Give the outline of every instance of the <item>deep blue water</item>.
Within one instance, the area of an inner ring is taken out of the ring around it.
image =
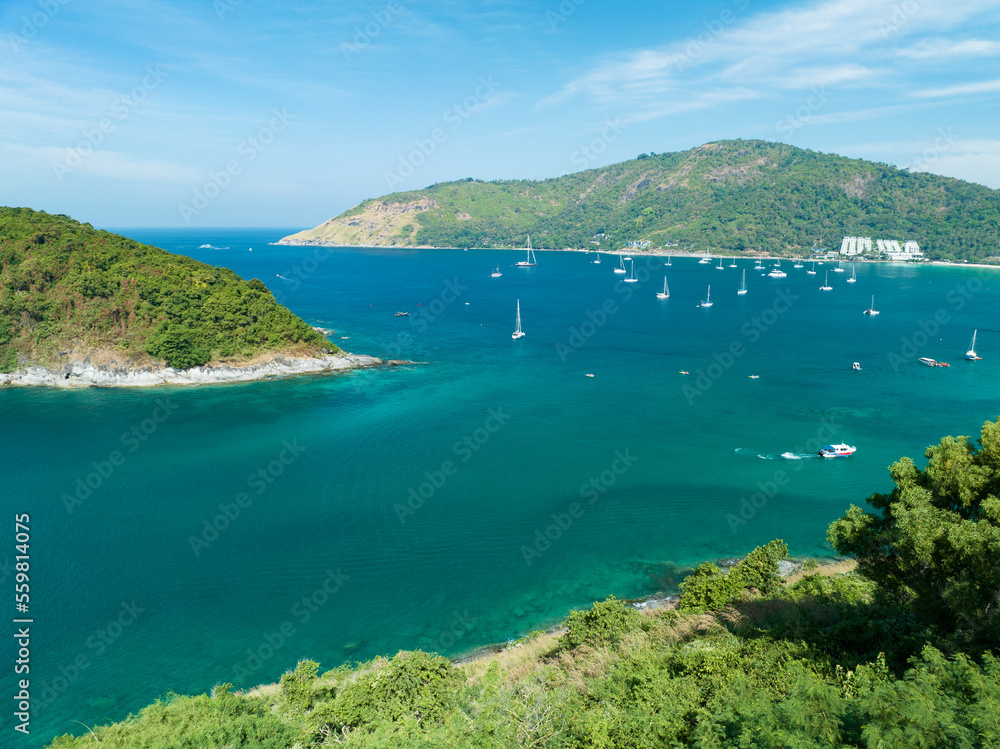
[[[168,692],[198,693],[227,680],[243,687],[274,680],[305,656],[327,666],[417,647],[449,654],[522,635],[609,594],[627,598],[672,589],[684,569],[701,561],[739,554],[773,538],[784,538],[795,555],[829,555],[825,527],[851,504],[891,487],[885,467],[904,454],[917,458],[944,434],[976,435],[983,421],[996,418],[1000,359],[1000,281],[971,269],[859,264],[857,284],[830,272],[831,292],[818,291],[826,265],[814,277],[784,261],[786,280],[764,278],[746,261],[721,271],[689,259],[637,259],[638,284],[624,284],[611,257],[539,251],[537,268],[514,268],[519,252],[487,251],[293,248],[267,245],[295,229],[255,230],[122,230],[129,236],[263,280],[286,305],[348,350],[424,364],[338,375],[211,387],[57,392],[40,389],[0,389],[4,509],[31,514],[33,742],[122,718]],[[818,441],[857,444],[855,457],[830,461],[811,456]],[[962,361],[974,327],[982,362]],[[4,532],[0,560],[13,560],[13,524]],[[511,341],[518,299],[526,337]],[[918,355],[951,361],[949,369],[922,367]],[[657,300],[666,271],[672,296]],[[698,307],[711,283],[714,307]],[[736,295],[744,267],[750,293]],[[874,294],[879,317],[863,316]]]

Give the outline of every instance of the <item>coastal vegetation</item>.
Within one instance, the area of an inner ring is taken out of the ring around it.
[[[853,505],[829,527],[828,537],[838,553],[853,557],[857,564],[803,565],[796,574],[782,579],[778,568],[789,551],[780,539],[759,547],[729,569],[703,564],[684,580],[676,607],[636,607],[610,597],[570,616],[560,630],[530,635],[490,655],[457,663],[431,653],[407,652],[321,672],[318,663],[303,659],[276,684],[237,693],[222,683],[209,695],[167,696],[123,722],[54,740],[53,749],[104,747],[404,747],[752,747],[980,748],[1000,747],[1000,668],[997,606],[1000,581],[1000,421],[984,424],[978,441],[949,436],[927,449],[924,469],[905,457],[889,468],[896,488],[869,498],[867,510]]]
[[[523,247],[529,233],[534,247],[616,250],[632,242],[650,241],[652,247],[678,246],[704,252],[802,254],[820,246],[838,250],[843,236],[864,236],[917,241],[929,259],[980,261],[995,255],[1000,244],[1000,192],[960,180],[896,168],[892,165],[842,157],[760,140],[731,140],[709,143],[687,151],[640,155],[637,159],[546,180],[460,180],[367,200],[317,227],[286,238],[282,241],[342,244],[492,248]]]
[[[24,208],[0,208],[0,373],[28,363],[57,368],[69,360],[95,359],[95,363],[111,363],[132,367],[161,362],[180,370],[212,362],[238,363],[273,354],[310,355],[337,351],[335,346],[275,300],[265,285],[257,279],[246,281],[228,269],[216,267],[80,223],[62,215],[53,215]]]

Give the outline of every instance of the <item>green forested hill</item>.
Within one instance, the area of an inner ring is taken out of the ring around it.
[[[1000,191],[949,178],[897,169],[891,165],[829,155],[763,140],[716,141],[685,152],[641,155],[638,159],[542,181],[457,181],[368,200],[314,229],[285,238],[290,241],[453,247],[520,247],[530,233],[534,247],[588,248],[594,235],[604,233],[601,249],[616,249],[628,241],[649,239],[655,247],[674,242],[703,251],[760,250],[775,254],[804,252],[817,245],[837,249],[844,234],[917,241],[930,258],[979,260],[1000,252]]]
[[[279,305],[260,280],[245,281],[228,269],[215,267],[76,222],[70,218],[27,209],[0,207],[0,371],[12,371],[20,354],[23,360],[45,365],[60,364],[60,353],[134,365],[163,360],[176,368],[187,368],[211,361],[245,361],[266,353],[313,354],[337,349],[288,309]]]

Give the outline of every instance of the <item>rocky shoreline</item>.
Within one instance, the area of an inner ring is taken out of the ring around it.
[[[395,360],[387,361],[371,356],[350,354],[308,358],[297,358],[278,355],[269,361],[242,367],[224,365],[195,367],[187,370],[178,370],[168,367],[147,366],[136,368],[116,366],[95,365],[88,360],[69,362],[58,370],[37,366],[25,366],[9,373],[0,373],[0,385],[56,387],[69,389],[87,387],[153,387],[165,385],[196,385],[244,382],[306,374],[341,371],[385,365],[407,364],[411,362]]]

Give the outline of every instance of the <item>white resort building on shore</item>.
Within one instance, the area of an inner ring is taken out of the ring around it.
[[[875,246],[877,254],[890,260],[897,261],[918,261],[923,259],[923,254],[920,250],[917,242],[912,240],[905,241],[901,247],[899,240],[881,239],[876,239]],[[842,242],[839,254],[846,256],[852,256],[872,253],[872,239],[868,237],[844,236]]]

